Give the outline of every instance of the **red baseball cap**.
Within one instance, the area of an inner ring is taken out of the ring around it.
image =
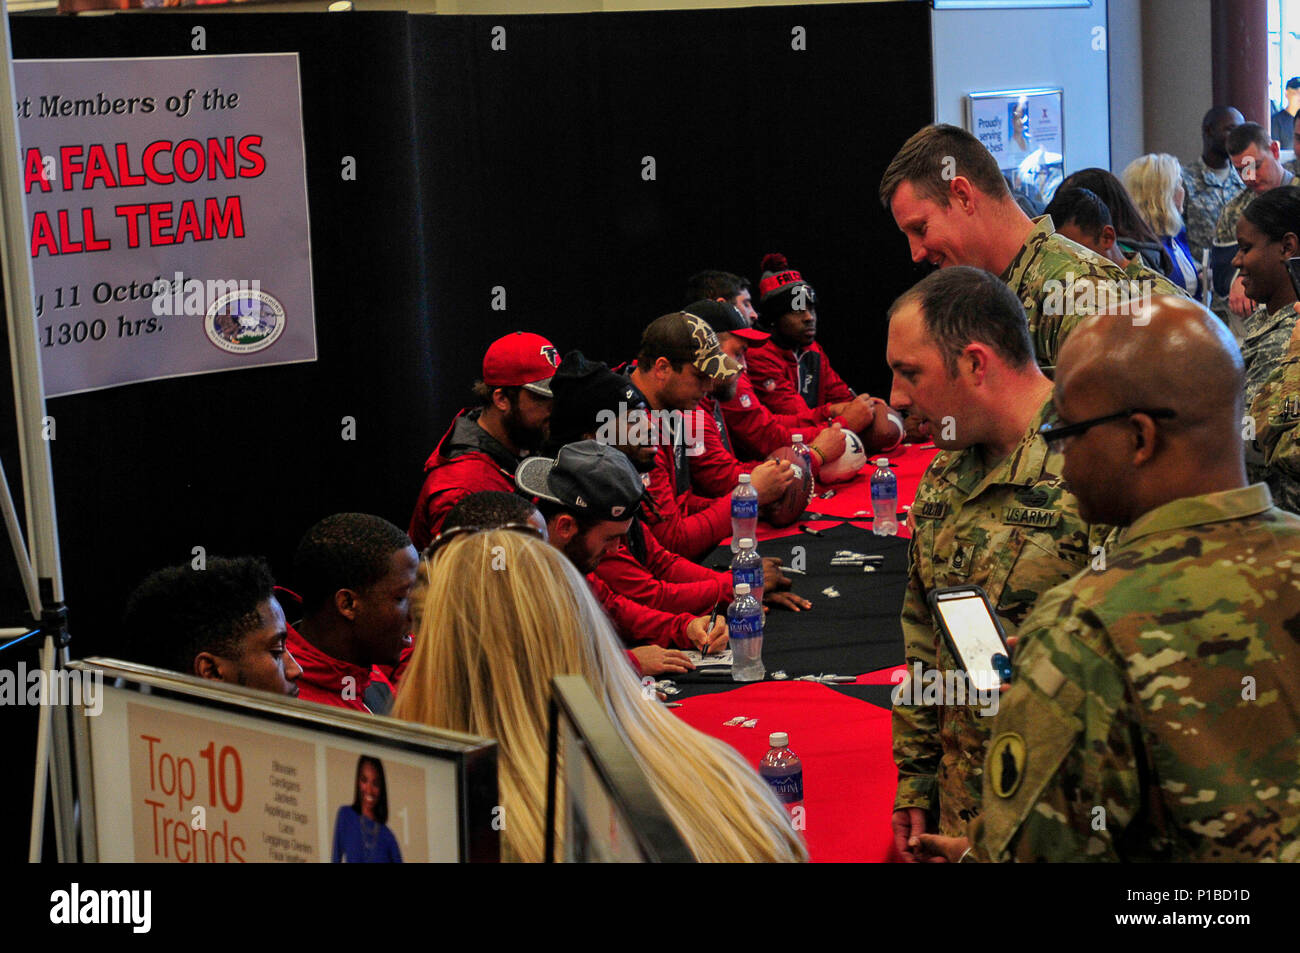
[[[553,398],[550,383],[559,362],[559,352],[548,339],[530,332],[514,332],[496,340],[489,347],[483,361],[483,382],[491,387],[520,386],[543,397]]]

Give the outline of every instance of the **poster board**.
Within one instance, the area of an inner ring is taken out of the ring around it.
[[[966,128],[981,141],[1017,187],[1025,187],[1048,203],[1064,176],[1063,91],[1060,87],[1007,90],[971,93],[966,98]]]
[[[553,694],[550,710],[546,857],[548,862],[558,859],[571,863],[600,862],[693,862],[693,855],[655,793],[643,768],[582,676],[570,675],[552,679]]]
[[[28,232],[46,397],[53,397],[143,381],[317,359],[299,55],[295,53],[263,54],[21,60],[13,62]]]
[[[80,704],[73,713],[86,860],[108,862],[211,863],[286,862],[449,862],[498,859],[495,741],[358,712],[348,711],[109,659],[72,662],[70,668],[104,680],[93,710]]]

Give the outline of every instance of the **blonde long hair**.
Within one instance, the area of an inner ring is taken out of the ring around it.
[[[1177,159],[1170,154],[1145,154],[1132,161],[1124,170],[1121,177],[1123,184],[1143,217],[1156,233],[1161,238],[1179,235],[1185,222],[1176,205],[1175,196],[1181,181],[1181,167]]]
[[[393,713],[397,718],[497,738],[499,791],[505,815],[503,853],[504,859],[539,862],[544,856],[548,707],[554,675],[583,674],[642,764],[664,806],[698,861],[806,861],[807,851],[767,784],[734,749],[691,728],[656,701],[646,699],[612,628],[584,578],[558,549],[516,531],[492,530],[454,540],[434,557],[416,648],[401,685]]]

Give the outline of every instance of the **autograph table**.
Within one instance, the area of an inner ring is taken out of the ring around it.
[[[767,615],[763,652],[767,675],[764,681],[745,684],[693,674],[672,679],[681,691],[671,699],[683,705],[673,711],[694,727],[735,747],[755,767],[768,749],[769,732],[787,731],[791,747],[803,762],[805,839],[812,859],[819,862],[886,861],[893,857],[892,836],[888,823],[896,787],[890,728],[891,674],[902,669],[903,643],[899,618],[907,577],[907,530],[900,513],[899,537],[876,537],[871,533],[869,477],[874,468],[870,463],[852,481],[818,489],[804,519],[782,531],[759,525],[760,552],[792,566],[799,558],[807,574],[791,574],[795,591],[813,603],[813,608],[801,614],[775,608]],[[898,481],[900,508],[913,500],[922,475],[936,451],[908,446],[889,456]],[[884,556],[873,573],[858,566],[830,566],[830,558],[840,550]],[[833,685],[796,681],[797,676],[821,674],[856,676],[854,683]],[[703,561],[707,565],[724,569],[731,558],[726,543]],[[723,724],[739,714],[758,721],[754,729]],[[776,671],[785,671],[790,680],[773,680]],[[821,499],[824,490],[835,490],[830,499]],[[803,524],[822,535],[800,531]]]

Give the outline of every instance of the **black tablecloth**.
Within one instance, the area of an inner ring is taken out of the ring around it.
[[[822,536],[803,534],[760,542],[761,555],[780,557],[786,565],[794,564],[794,547],[803,547],[806,575],[791,575],[795,592],[813,602],[813,609],[798,613],[775,607],[767,614],[762,655],[769,682],[774,671],[784,670],[791,679],[808,674],[857,675],[902,663],[903,643],[899,618],[907,577],[907,539],[874,536],[869,529],[842,523],[822,531]],[[728,690],[742,684],[727,678],[705,678],[696,673],[672,677],[684,696]],[[830,566],[830,561],[838,549],[885,556],[875,572],[868,573],[856,566]],[[847,686],[844,693],[888,707],[889,685],[883,686]],[[724,568],[730,564],[731,552],[722,546],[703,561],[712,568]],[[822,592],[832,586],[840,595],[832,598]]]

